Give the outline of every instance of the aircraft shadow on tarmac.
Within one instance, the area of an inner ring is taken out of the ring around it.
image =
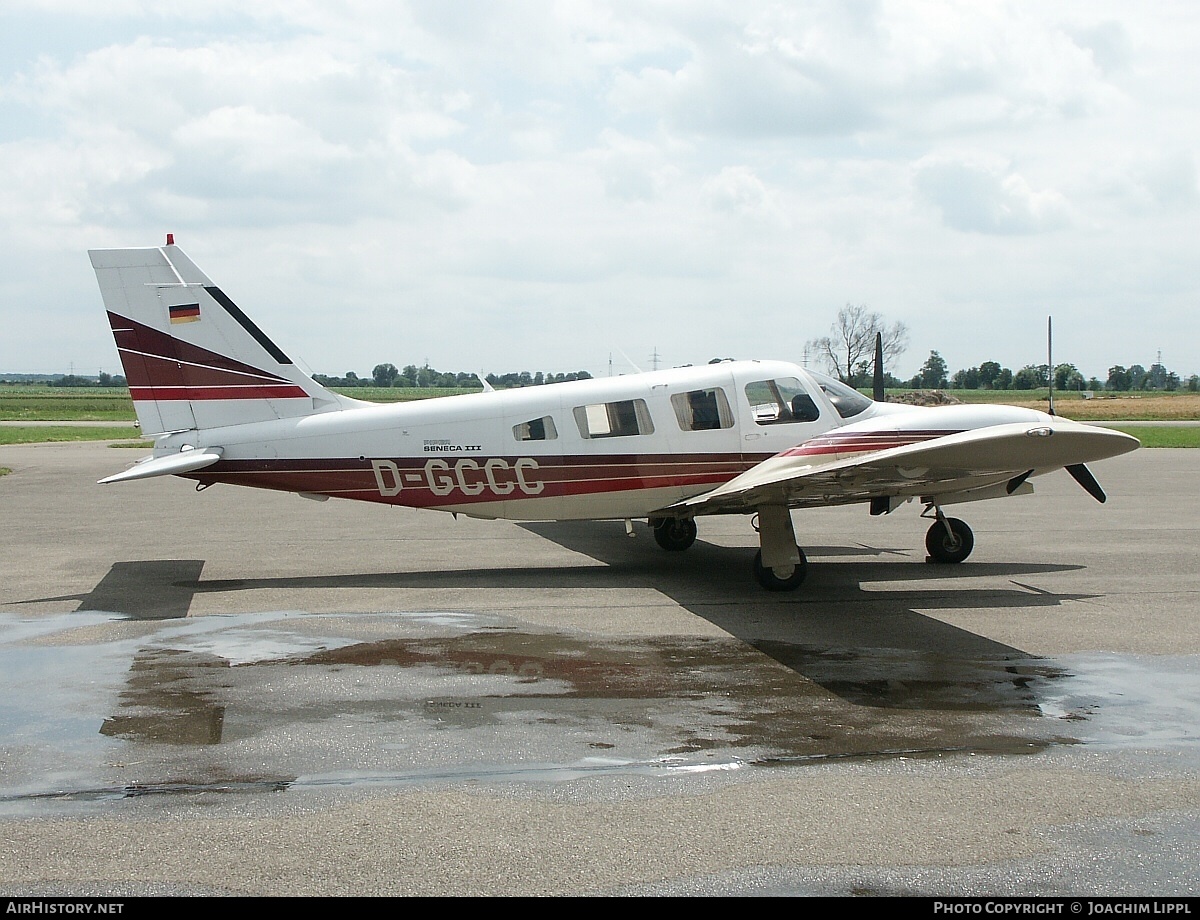
[[[268,589],[391,588],[597,589],[601,588],[654,589],[783,666],[851,702],[869,706],[961,708],[998,693],[1030,704],[1029,679],[1050,677],[1048,663],[1018,649],[946,623],[921,611],[990,609],[999,617],[1007,609],[1051,608],[1094,595],[1052,593],[1020,582],[1019,578],[1079,569],[1083,566],[1042,563],[967,563],[957,567],[918,564],[901,551],[865,546],[814,546],[807,552],[816,562],[804,587],[790,594],[763,593],[746,575],[748,549],[698,542],[686,553],[664,553],[645,538],[629,539],[618,521],[521,524],[528,531],[601,564],[460,569],[421,572],[361,573],[203,581],[204,560],[152,560],[116,563],[89,594],[56,599],[79,599],[79,609],[118,612],[137,619],[185,618],[196,594]],[[971,587],[964,581],[987,576],[991,584]],[[892,586],[876,590],[869,585],[886,581]],[[894,585],[919,581],[911,590]]]

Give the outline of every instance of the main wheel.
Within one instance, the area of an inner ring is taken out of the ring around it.
[[[935,521],[928,530],[926,537],[926,546],[930,557],[934,562],[950,564],[962,562],[969,556],[973,549],[973,534],[969,526],[960,519],[947,518],[942,521]],[[951,531],[947,533],[947,525]]]
[[[697,525],[693,519],[665,518],[654,525],[654,537],[660,547],[669,551],[682,551],[688,549],[695,541],[697,534]]]
[[[803,550],[797,547],[800,558],[798,563],[785,569],[777,568],[769,568],[763,565],[761,550],[756,554],[753,566],[754,575],[760,586],[769,591],[787,591],[796,590],[805,579],[807,572],[807,560]]]

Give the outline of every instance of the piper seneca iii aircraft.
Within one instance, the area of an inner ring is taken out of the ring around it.
[[[925,543],[932,562],[961,563],[974,547],[970,527],[942,511],[950,504],[1031,493],[1033,477],[1064,468],[1099,502],[1106,496],[1084,464],[1134,450],[1140,442],[1122,433],[1083,425],[1035,410],[997,405],[920,408],[882,402],[881,358],[877,348],[875,401],[824,375],[781,361],[733,361],[618,377],[381,405],[336,395],[311,379],[168,238],[165,247],[90,251],[142,432],[156,437],[153,455],[101,483],[174,475],[197,481],[197,490],[219,483],[446,511],[484,518],[533,521],[603,519],[647,522],[663,550],[685,551],[697,537],[696,518],[714,514],[754,514],[760,545],[752,570],[761,587],[775,592],[796,589],[806,577],[807,560],[794,535],[792,510],[858,502],[883,515],[916,498],[931,520]]]

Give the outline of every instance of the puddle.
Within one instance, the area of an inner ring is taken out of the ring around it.
[[[30,618],[0,617],[0,808],[9,813],[47,802],[94,802],[117,797],[265,792],[293,789],[491,781],[545,782],[612,774],[665,776],[860,759],[1026,754],[1072,743],[1149,749],[1196,748],[1200,709],[1200,670],[1193,659],[1098,655],[1053,660],[1019,656],[959,657],[893,649],[836,648],[677,637],[615,641],[519,631],[499,617],[436,611],[407,614],[315,615],[293,612],[133,622],[128,617],[91,613]]]

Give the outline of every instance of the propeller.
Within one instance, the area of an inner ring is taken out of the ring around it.
[[[873,399],[877,402],[882,402],[886,399],[884,382],[882,334],[878,331],[876,335],[875,346],[873,381]]]
[[[1032,469],[1012,478],[1006,485],[1006,492],[1011,495],[1034,473]]]
[[[1106,500],[1106,494],[1086,465],[1081,463],[1065,466],[1066,470],[1084,490],[1099,502],[1103,504]]]
[[[1048,401],[1049,407],[1048,414],[1052,416],[1056,416],[1054,404],[1054,382],[1055,372],[1052,355],[1052,316],[1048,316],[1047,321],[1047,355],[1048,381]]]
[[[1100,503],[1106,502],[1106,495],[1103,489],[1085,464],[1081,463],[1065,466],[1066,470],[1085,491]],[[1052,316],[1047,317],[1047,357],[1049,381],[1049,414],[1055,417],[1054,398],[1054,381],[1055,371],[1052,355]]]

